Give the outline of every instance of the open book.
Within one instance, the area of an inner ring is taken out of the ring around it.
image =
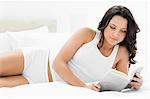
[[[131,78],[132,79],[136,72],[140,73],[143,68],[143,67],[136,66],[133,68],[132,69],[127,76],[125,73],[118,71],[114,69],[113,69],[106,74],[101,81],[99,81],[100,86],[101,84],[102,90],[103,91],[109,91],[107,90],[112,91],[110,90],[115,91],[120,91],[126,88],[130,82]]]

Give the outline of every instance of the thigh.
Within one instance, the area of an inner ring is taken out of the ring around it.
[[[13,51],[8,53],[0,54],[0,76],[6,76],[17,75],[21,74],[24,68],[24,59],[23,54],[21,50],[15,50],[17,51]]]
[[[16,76],[12,76],[4,77],[0,77],[0,87],[14,87],[19,85],[28,84],[29,84],[28,80],[23,76],[22,75],[18,75]]]

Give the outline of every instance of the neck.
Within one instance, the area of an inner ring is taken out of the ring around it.
[[[110,46],[109,44],[102,43],[104,44],[100,47],[99,46],[99,50],[102,54],[103,55],[107,57],[110,56],[113,50],[114,46]]]
[[[103,42],[103,45],[101,41],[98,45],[99,49],[109,51],[113,49],[115,47],[111,45],[105,42]]]

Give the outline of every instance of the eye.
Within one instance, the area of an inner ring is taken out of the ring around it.
[[[125,30],[120,31],[123,33],[127,33],[127,31]]]
[[[110,24],[110,27],[111,29],[115,29],[115,26],[111,26]]]

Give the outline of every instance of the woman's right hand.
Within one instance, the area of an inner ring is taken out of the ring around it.
[[[91,82],[89,83],[85,83],[85,88],[91,89],[99,92],[100,90],[101,92],[101,87],[99,83],[95,82]]]

